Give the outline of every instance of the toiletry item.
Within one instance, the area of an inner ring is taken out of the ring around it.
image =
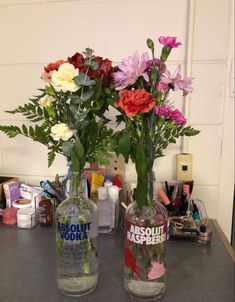
[[[39,222],[41,226],[46,226],[44,227],[52,226],[53,224],[53,205],[50,200],[43,196],[42,195],[42,199],[39,203]]]
[[[94,173],[92,173],[91,183],[90,198],[91,200],[96,201],[98,197],[98,187],[99,187],[103,186],[104,182],[104,177],[105,176]]]
[[[111,204],[111,226],[113,229],[117,227],[119,216],[119,193],[120,191],[119,187],[115,186],[109,186],[108,189],[108,198]]]
[[[35,208],[31,207],[27,208],[22,208],[18,210],[17,215],[17,225],[19,228],[23,228],[28,229],[33,228],[36,224],[37,219],[36,215]]]
[[[176,213],[177,211],[177,210],[172,201],[170,201],[170,200],[167,196],[165,192],[161,189],[159,190],[158,191],[158,196],[161,200],[165,206],[168,210],[168,211],[172,213]]]
[[[16,208],[4,208],[6,209],[2,209],[2,214],[1,212],[2,218],[2,220],[3,224],[10,225],[16,225],[17,221],[17,213],[18,209]]]
[[[113,185],[114,184],[110,181],[107,181],[107,179],[104,183],[104,187],[108,187]]]
[[[20,194],[20,182],[18,181],[14,181],[7,183],[3,185],[3,187],[6,199],[6,207],[12,207],[13,202],[21,197]]]
[[[109,233],[112,231],[111,224],[111,212],[112,204],[110,200],[108,200],[108,195],[107,188],[105,187],[99,187],[98,190],[97,209],[98,207],[98,232],[101,233]]]
[[[27,199],[22,198],[15,200],[12,205],[15,208],[27,208],[31,207],[31,199]]]
[[[123,184],[122,176],[118,174],[114,176],[113,181],[113,185],[118,186],[120,188],[122,188]]]

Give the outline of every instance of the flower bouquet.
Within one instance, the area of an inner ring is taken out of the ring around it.
[[[163,46],[159,60],[155,55],[155,45],[151,39],[147,39],[147,45],[151,52],[151,59],[147,53],[140,54],[135,53],[122,61],[115,69],[113,76],[116,90],[113,94],[114,107],[121,113],[117,117],[117,124],[125,123],[124,129],[115,133],[117,144],[116,152],[122,154],[128,163],[129,157],[135,164],[137,175],[136,201],[127,208],[125,222],[125,286],[130,295],[136,298],[149,299],[159,298],[165,290],[165,266],[164,259],[165,253],[167,214],[162,205],[155,200],[153,184],[154,180],[153,166],[155,159],[163,156],[163,150],[167,148],[170,143],[175,143],[180,136],[193,136],[200,132],[190,126],[186,126],[186,120],[182,113],[175,107],[169,98],[170,92],[181,90],[184,97],[192,91],[192,78],[182,79],[179,65],[173,74],[167,69],[166,62],[173,48],[177,47],[182,44],[176,41],[176,37],[162,37],[158,40]]]
[[[48,165],[51,166],[57,153],[66,157],[68,165],[72,167],[73,171],[82,171],[86,162],[94,163],[95,162],[102,165],[108,163],[112,130],[107,128],[106,124],[109,120],[104,117],[104,113],[108,108],[106,89],[109,84],[112,71],[112,66],[111,61],[98,56],[93,56],[93,49],[87,48],[82,54],[77,53],[65,60],[59,60],[46,66],[41,77],[45,84],[45,88],[39,90],[41,93],[37,96],[30,99],[30,102],[18,107],[14,110],[6,112],[13,114],[21,113],[32,123],[36,123],[35,127],[31,123],[28,127],[23,124],[22,127],[12,126],[0,126],[0,130],[6,133],[9,137],[13,138],[17,135],[22,135],[27,137],[44,145],[48,148]]]

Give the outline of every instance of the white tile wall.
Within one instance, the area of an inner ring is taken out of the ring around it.
[[[194,41],[193,56],[194,60],[226,60],[229,40],[229,35],[230,9],[231,0],[196,0],[195,3],[196,7],[195,12],[195,22]]]
[[[10,110],[15,108],[19,105],[22,105],[28,101],[28,99],[34,96],[42,93],[36,89],[44,88],[44,84],[40,77],[43,71],[43,64],[21,64],[17,65],[13,64],[11,65],[0,65],[0,81],[1,85],[0,94],[0,103],[1,107],[0,114],[0,120],[26,120],[21,114],[12,115],[4,112],[6,110]],[[9,78],[10,80],[10,86],[9,83]]]
[[[125,4],[120,5],[120,1],[113,2],[111,1],[108,6],[107,26],[111,29],[107,31],[107,55],[115,61],[119,61],[134,53],[135,50],[142,52],[146,51],[146,40],[148,37],[156,41],[156,51],[159,53],[160,48],[156,38],[162,35],[177,35],[184,45],[186,45],[186,27],[187,5],[187,1],[185,0],[170,1],[160,0],[149,0],[147,1],[125,1]],[[171,59],[176,60],[185,60],[185,47],[179,47],[176,51],[172,52]]]
[[[202,63],[194,62],[192,68],[192,73],[195,78],[193,82],[194,84],[194,90],[191,96],[190,107],[190,123],[211,124],[221,124],[223,121],[223,111],[225,80],[226,65],[221,62],[204,62]]]
[[[193,125],[197,129],[201,130],[201,133],[195,137],[189,137],[189,148],[188,152],[193,154],[193,176],[195,183],[201,186],[206,185],[219,185],[219,177],[221,152],[221,148],[222,130],[221,126],[207,125]]]

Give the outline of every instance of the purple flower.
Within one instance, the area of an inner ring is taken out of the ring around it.
[[[171,48],[175,48],[183,44],[180,42],[176,42],[177,37],[171,37],[167,36],[167,37],[162,36],[158,38],[158,41],[166,47]]]
[[[162,75],[160,81],[158,85],[158,89],[164,90],[169,87],[170,88],[171,88],[175,91],[182,90],[183,92],[183,96],[185,96],[193,90],[192,83],[193,78],[191,77],[185,78],[184,81],[181,77],[180,73],[181,69],[180,65],[178,65],[175,71],[171,77],[169,70],[165,70],[165,71]]]
[[[149,58],[147,53],[144,53],[141,55],[136,51],[133,56],[129,56],[128,58],[123,60],[118,66],[118,71],[114,72],[113,75],[114,81],[116,85],[116,90],[121,90],[125,88],[129,85],[131,85],[135,83],[140,76],[144,76],[143,77],[147,82],[149,81],[149,77],[146,70],[148,66],[147,65],[148,60],[149,62]]]
[[[182,126],[186,124],[187,121],[183,115],[178,109],[174,109],[170,107],[162,106],[156,106],[155,111],[155,115],[160,116],[162,116],[172,120],[173,121],[178,125]]]

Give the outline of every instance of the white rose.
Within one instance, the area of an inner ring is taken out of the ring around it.
[[[70,139],[75,133],[76,131],[73,130],[69,128],[67,124],[63,123],[59,124],[55,124],[57,125],[51,127],[51,134],[50,134],[54,140],[59,141],[61,138],[64,141],[66,141]]]
[[[54,101],[54,98],[48,95],[46,95],[42,97],[39,99],[39,104],[41,108],[46,107],[50,107],[52,102]]]
[[[58,69],[58,71],[54,70],[52,73],[51,77],[52,81],[52,84],[57,92],[58,91],[62,90],[64,92],[71,91],[69,92],[74,92],[78,90],[80,88],[75,84],[74,79],[78,74],[78,69],[75,69],[75,68],[72,64],[68,63],[63,63]]]

